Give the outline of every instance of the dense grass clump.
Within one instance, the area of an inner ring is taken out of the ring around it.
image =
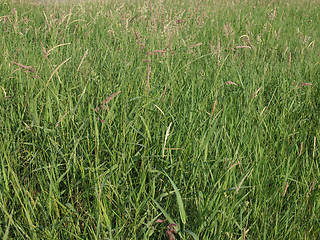
[[[314,1],[104,1],[83,2],[77,1],[49,3],[45,1],[17,1],[3,0],[0,6],[0,239],[318,239],[320,235],[320,170],[319,166],[320,122],[320,57],[320,1]]]

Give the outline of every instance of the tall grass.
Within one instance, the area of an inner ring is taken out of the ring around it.
[[[0,200],[0,237],[4,239],[268,239],[316,239],[320,236],[319,159],[320,124],[319,77],[320,3],[315,1],[114,1],[43,3],[5,0],[0,3]]]

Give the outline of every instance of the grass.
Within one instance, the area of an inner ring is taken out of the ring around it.
[[[5,0],[0,2],[0,160],[0,238],[5,239],[263,239],[317,239],[320,235],[319,160],[320,126],[319,43],[320,1],[165,1],[125,1],[53,3],[21,2]]]

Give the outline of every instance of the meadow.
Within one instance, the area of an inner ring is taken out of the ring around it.
[[[320,0],[296,0],[225,1],[219,0],[177,1],[155,0],[63,1],[59,2],[2,0],[0,7],[0,239],[287,239],[320,239],[320,83]]]

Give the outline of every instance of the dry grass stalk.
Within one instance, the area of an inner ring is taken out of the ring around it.
[[[147,52],[146,55],[153,55],[155,52],[157,55],[158,57],[158,53],[161,53],[162,54],[166,52],[165,50],[155,50],[153,51]]]
[[[309,194],[308,192],[307,195],[308,198],[310,193],[311,195],[312,190],[313,192],[315,182],[316,180],[316,178],[314,178],[313,182],[309,190]]]
[[[170,48],[170,53],[171,55],[175,54],[175,53],[172,48],[172,45],[169,45],[162,50],[165,51],[169,48]]]
[[[27,129],[27,130],[31,132],[31,128],[24,122],[23,123]]]
[[[139,41],[140,43],[140,39],[136,31],[133,29],[135,35],[138,42]]]
[[[122,5],[115,10],[115,12],[118,12],[124,7],[125,3],[122,4]]]
[[[291,64],[292,58],[291,53],[290,51],[289,56],[288,67],[289,69]]]
[[[31,72],[35,74],[33,77],[38,78],[40,78],[36,71],[32,66],[28,66],[18,63],[11,61],[11,63],[16,65],[20,67],[20,68],[25,70],[24,72],[26,73]]]
[[[8,14],[10,15],[0,16],[0,22],[3,21],[3,24],[6,24],[6,21],[9,20],[9,19],[11,15],[12,14]]]
[[[58,121],[55,126],[55,128],[58,127],[59,123],[66,117],[69,112],[68,110]]]
[[[234,82],[230,81],[225,82],[226,85],[234,85],[238,86],[238,84]]]
[[[141,47],[139,48],[143,49],[143,45],[139,36],[137,32],[133,29],[133,31],[135,35],[137,42],[137,44]]]
[[[55,49],[62,46],[69,45],[72,43],[62,43],[64,44],[60,44],[54,47],[47,51],[48,56],[50,53],[51,52]]]
[[[301,82],[300,85],[301,87],[306,86],[313,86],[313,84],[304,82]]]
[[[170,51],[172,51],[172,46],[170,45],[166,46],[162,51],[166,51],[170,46]]]
[[[224,35],[229,38],[229,37],[233,37],[234,35],[234,31],[232,27],[228,21],[224,26],[223,29]]]
[[[312,83],[308,83],[304,82],[298,83],[295,81],[293,82],[294,86],[295,87],[300,88],[308,86],[313,86],[313,84]]]
[[[239,160],[238,162],[231,165],[228,170],[229,171],[233,168],[238,165],[240,165],[240,164]]]
[[[308,49],[310,46],[314,47],[315,41],[314,39],[308,46]]]
[[[163,116],[165,116],[164,112],[159,108],[161,107],[159,107],[155,104],[153,105],[161,112]]]
[[[121,91],[117,91],[119,92],[114,93],[108,97],[107,98],[107,99],[103,101],[101,106],[103,110],[104,109],[107,109],[107,106],[104,106],[111,101],[114,97],[120,93],[121,93]]]
[[[210,117],[212,118],[216,107],[217,101],[214,101],[214,102],[211,113]]]
[[[272,19],[273,21],[276,15],[276,11],[277,13],[276,9],[277,7],[275,5],[274,11],[272,15]]]
[[[131,23],[139,16],[137,15],[136,15],[130,19],[129,22],[130,23]]]
[[[170,130],[172,123],[171,121],[170,123],[166,130],[165,139],[162,152],[162,157],[164,158],[165,147],[167,142],[167,139],[169,135]]]
[[[243,233],[243,240],[245,240],[246,236],[246,228],[244,226]]]
[[[202,42],[200,42],[196,44],[189,46],[192,48],[197,47],[202,45]]]
[[[44,53],[46,59],[47,57],[48,59],[48,54],[45,48],[44,47],[42,41],[41,43],[42,49]]]
[[[255,91],[252,97],[252,99],[256,97],[258,93],[262,88],[261,86],[257,91]]]
[[[200,28],[201,27],[203,26],[204,23],[205,25],[206,15],[204,12],[201,17],[200,15],[197,19],[197,22]]]
[[[112,28],[112,26],[110,26],[111,30],[110,28],[107,32],[111,34],[112,34],[113,38],[114,37],[116,36],[114,35],[119,36],[117,32],[115,32]],[[85,33],[86,36],[89,30]]]
[[[196,7],[194,11],[194,13],[193,11],[190,17],[191,20],[195,14],[197,16],[199,13],[199,8],[201,0],[199,0],[197,3]]]
[[[45,20],[45,25],[44,29],[48,29],[47,28],[49,24],[48,18],[47,17],[44,11],[43,12]]]
[[[79,71],[81,66],[82,65],[84,60],[86,57],[88,53],[88,49],[87,49],[83,56],[77,69],[77,71]]]
[[[156,50],[150,51],[146,53],[146,56],[150,55],[157,54],[158,58],[159,56],[158,54],[160,53],[162,55],[166,52],[168,48],[170,48],[170,52],[173,56],[174,53],[172,49],[172,47],[173,46],[169,45],[167,46],[162,50]]]
[[[70,7],[69,14],[65,16],[68,16],[68,18],[66,22],[67,26],[69,24],[72,14],[72,9],[73,11],[72,7]]]
[[[289,185],[289,183],[287,181],[283,195],[283,198],[285,196]]]
[[[261,117],[264,111],[265,111],[267,107],[265,106],[261,112],[260,115]]]
[[[37,74],[35,69],[31,66],[27,66],[22,64],[11,61],[11,63],[16,65],[20,67],[21,68],[33,73]]]
[[[251,42],[250,41],[248,36],[247,35],[243,35],[239,38],[243,39],[244,42],[249,45],[252,50],[254,50],[255,49]]]
[[[239,184],[236,188],[235,194],[238,194],[239,190],[240,190],[241,186],[246,178],[252,173],[253,169],[247,173],[243,178]]]
[[[0,87],[2,90],[4,94],[4,98],[2,100],[7,98],[6,92],[4,88],[1,86]]]
[[[251,49],[251,47],[249,46],[236,46],[235,49],[242,49],[247,48]]]
[[[50,77],[47,82],[46,86],[48,86],[50,81],[55,73],[57,73],[57,72],[60,68],[61,66],[65,64],[65,63],[71,59],[71,57],[67,59],[60,64],[52,73]],[[62,85],[62,83],[59,77],[59,81]]]
[[[303,142],[301,142],[300,150],[299,155],[299,157],[301,157],[303,149]]]
[[[166,82],[165,86],[162,96],[162,101],[164,101],[167,87],[167,83]]]

